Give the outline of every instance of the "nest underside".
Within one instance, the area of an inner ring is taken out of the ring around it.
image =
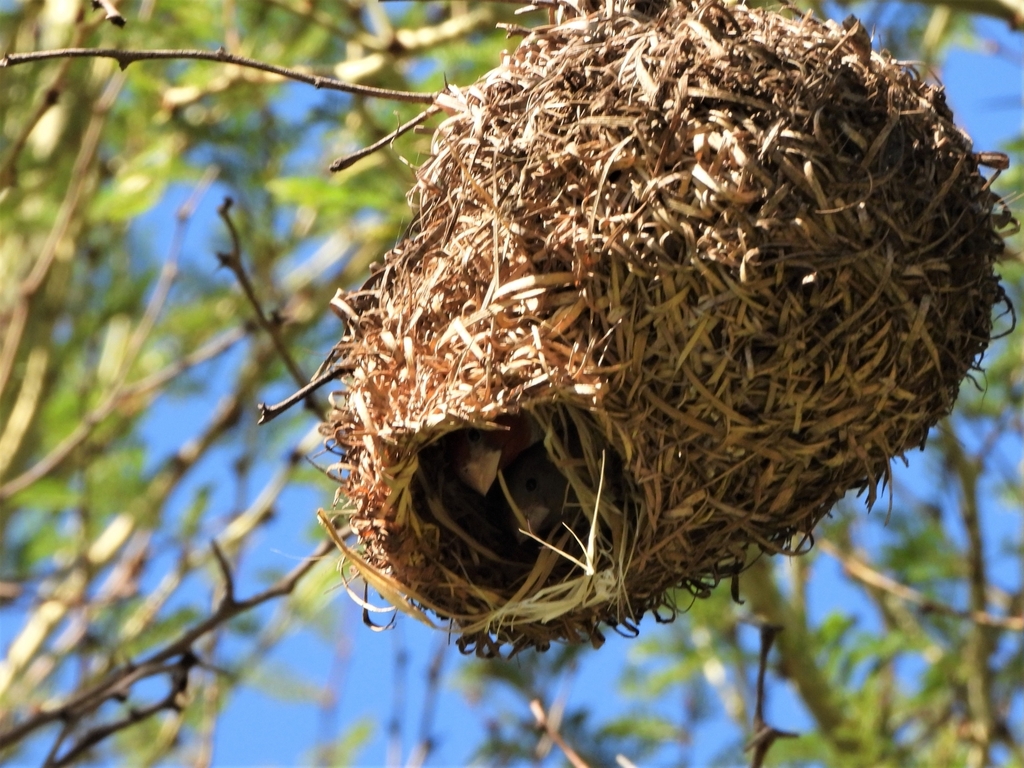
[[[862,27],[707,2],[670,7],[656,16],[591,14],[533,32],[500,66],[470,88],[448,88],[437,101],[450,115],[435,133],[433,155],[418,172],[416,221],[364,290],[337,300],[350,325],[332,356],[351,368],[325,433],[338,458],[360,545],[351,551],[364,575],[395,598],[453,620],[465,650],[545,646],[551,639],[597,640],[602,621],[631,630],[646,611],[673,606],[670,590],[681,586],[698,595],[744,566],[750,550],[791,551],[848,490],[865,491],[870,506],[894,456],[923,443],[929,428],[950,411],[961,382],[989,343],[992,306],[1004,297],[992,268],[1003,247],[989,192],[967,137],[955,127],[941,91],[872,47]],[[538,544],[535,561],[509,565],[482,554],[431,507],[438,440],[446,432],[524,408],[541,420],[579,501],[571,537],[563,528],[552,542],[579,563]]]

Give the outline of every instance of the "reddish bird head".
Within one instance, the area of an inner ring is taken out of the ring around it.
[[[536,421],[524,413],[503,415],[494,420],[499,427],[495,429],[468,428],[452,433],[448,438],[449,460],[457,478],[468,487],[483,495],[487,494],[497,476],[498,471],[506,468],[528,448],[543,438],[543,433]]]

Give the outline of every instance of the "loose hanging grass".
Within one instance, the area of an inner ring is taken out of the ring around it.
[[[448,87],[436,101],[447,114],[410,196],[418,211],[414,223],[362,290],[338,295],[333,305],[348,327],[331,356],[350,365],[324,433],[343,479],[339,494],[349,500],[356,544],[339,543],[365,581],[412,614],[448,619],[461,649],[486,655],[562,641],[601,643],[601,623],[632,633],[646,611],[676,613],[668,591],[681,587],[698,596],[741,569],[751,550],[791,553],[847,490],[865,492],[870,507],[894,457],[923,443],[930,427],[951,410],[958,388],[990,341],[993,305],[1006,300],[992,267],[1004,248],[1000,229],[1014,223],[988,188],[968,137],[955,126],[941,90],[872,46],[863,26],[706,1],[640,9],[566,11],[562,22],[535,30],[494,70],[468,88]],[[549,454],[569,480],[576,501],[547,543],[509,556],[453,486],[444,448],[445,434],[523,410],[542,426]]]

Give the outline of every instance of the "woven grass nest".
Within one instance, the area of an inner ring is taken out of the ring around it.
[[[894,457],[923,443],[930,426],[950,412],[960,384],[989,343],[993,304],[1005,299],[992,267],[1004,248],[999,229],[1012,223],[982,175],[969,139],[955,126],[941,90],[872,46],[862,26],[705,1],[647,9],[564,11],[561,22],[533,30],[499,66],[468,88],[447,87],[436,102],[447,113],[410,197],[418,211],[410,228],[362,290],[339,294],[331,306],[346,319],[346,332],[329,359],[345,372],[324,431],[357,539],[341,547],[367,583],[400,609],[447,622],[462,651],[488,655],[563,641],[600,643],[602,624],[630,633],[648,610],[661,620],[675,615],[674,589],[700,596],[741,569],[752,552],[794,552],[847,490],[866,491],[869,506]],[[558,523],[535,539],[488,519],[492,494],[507,492],[504,472],[487,495],[464,493],[450,466],[452,440],[500,436],[526,414],[568,490]]]

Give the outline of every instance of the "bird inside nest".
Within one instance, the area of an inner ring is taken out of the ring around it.
[[[504,486],[499,482],[492,487],[486,498],[491,517],[512,532],[518,543],[522,544],[528,540],[528,533],[543,539],[565,518],[566,505],[573,502],[571,489],[567,479],[550,458],[543,442],[538,442],[523,451],[501,473],[505,482]]]
[[[544,432],[536,420],[524,413],[501,415],[495,419],[496,429],[486,429],[471,427],[454,432],[447,436],[447,451],[449,463],[459,481],[482,496],[486,496],[493,486],[499,471],[506,470],[526,450],[543,440]]]
[[[576,501],[565,476],[550,458],[543,442],[544,431],[534,418],[524,413],[502,415],[495,419],[496,429],[465,428],[449,434],[445,439],[445,453],[447,464],[461,488],[462,501],[471,498],[479,512],[476,521],[464,520],[478,531],[501,531],[503,541],[498,550],[504,555],[519,558],[534,546],[528,533],[543,539],[563,521],[566,505]],[[500,472],[505,483],[496,482]]]

